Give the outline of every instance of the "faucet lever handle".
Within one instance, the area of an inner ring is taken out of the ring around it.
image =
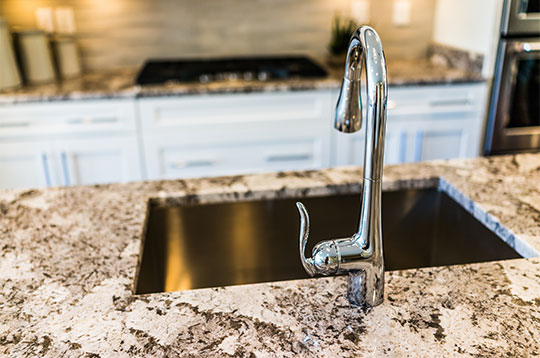
[[[315,276],[316,270],[313,263],[313,259],[311,258],[306,259],[305,254],[305,248],[308,240],[310,228],[309,216],[305,207],[301,202],[295,202],[300,215],[300,225],[299,246],[299,250],[301,262],[303,266],[306,271],[310,276]]]

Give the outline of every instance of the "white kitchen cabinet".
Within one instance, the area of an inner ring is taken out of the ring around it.
[[[0,188],[4,189],[21,188],[33,188],[50,186],[56,178],[52,176],[51,164],[53,165],[51,154],[52,150],[51,143],[47,141],[23,141],[25,142],[0,143]]]
[[[438,159],[444,159],[460,157],[474,157],[480,155],[484,120],[486,85],[482,83],[474,84],[435,86],[401,87],[389,89],[387,125],[384,164],[393,164]],[[338,165],[362,165],[364,149],[364,127],[360,132],[355,134],[333,133],[333,164]]]
[[[331,101],[331,91],[316,91],[197,96],[174,98],[140,99],[139,104],[145,160],[149,179],[196,177],[271,171],[315,169],[328,167],[330,163],[330,135],[333,105]]]
[[[332,128],[337,89],[262,93],[200,95],[158,98],[68,101],[0,106],[0,188],[20,188],[134,181],[144,179],[167,179],[292,170],[318,169],[336,165],[363,165],[364,129],[354,134],[339,133]],[[486,84],[479,83],[462,85],[389,87],[388,114],[384,161],[388,164],[457,157],[472,157],[480,154],[484,119]]]
[[[0,188],[6,189],[17,188],[36,188],[49,186],[70,185],[80,185],[121,182],[141,180],[140,161],[138,154],[138,145],[135,137],[125,138],[76,139],[57,141],[27,141],[0,143]]]
[[[35,103],[0,106],[0,188],[22,188],[67,185],[92,184],[141,180],[143,176],[136,126],[135,100],[87,100],[85,101],[64,101],[49,103]]]

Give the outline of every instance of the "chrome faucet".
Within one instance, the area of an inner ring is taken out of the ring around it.
[[[355,31],[350,40],[347,55],[344,77],[337,105],[334,126],[338,130],[347,133],[352,133],[360,130],[362,119],[362,107],[360,94],[362,65],[366,67],[367,95],[367,116],[365,146],[363,188],[358,232],[350,237],[319,242],[313,249],[311,258],[305,258],[304,253],[309,234],[309,216],[303,204],[298,201],[297,206],[301,218],[299,247],[301,262],[309,275],[321,274],[325,275],[349,273],[348,282],[347,297],[352,304],[365,307],[372,307],[382,303],[384,292],[384,271],[381,214],[382,179],[387,95],[386,63],[380,39],[374,29],[368,26],[362,26]]]

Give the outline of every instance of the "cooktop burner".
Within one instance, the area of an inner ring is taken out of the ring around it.
[[[137,76],[136,83],[140,85],[151,84],[162,84],[171,82],[184,83],[206,83],[216,81],[236,80],[253,81],[260,81],[302,78],[317,78],[326,77],[327,73],[325,70],[308,58],[303,56],[283,56],[281,57],[253,57],[206,59],[166,60],[151,60],[147,61]]]

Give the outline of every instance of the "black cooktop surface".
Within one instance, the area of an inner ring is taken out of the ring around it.
[[[251,81],[261,81],[306,78],[321,78],[327,76],[327,72],[307,57],[301,56],[281,56],[279,57],[248,57],[208,59],[162,60],[150,60],[146,62],[137,77],[136,83],[140,85],[151,84],[180,83],[205,83],[217,81],[232,81],[236,80]]]

